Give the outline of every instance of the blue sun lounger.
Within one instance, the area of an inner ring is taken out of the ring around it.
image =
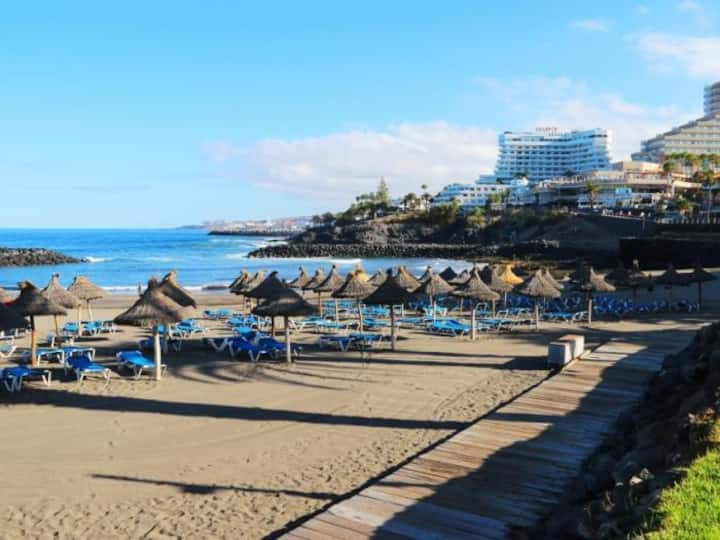
[[[135,350],[133,351],[121,351],[116,353],[116,357],[123,367],[132,371],[136,379],[140,378],[144,371],[155,371],[155,363],[143,356],[143,354],[139,351]],[[161,364],[161,374],[165,371],[167,366],[165,364]]]
[[[48,370],[29,368],[25,366],[14,366],[0,370],[0,379],[9,392],[16,392],[22,390],[22,385],[25,379],[38,378],[42,381],[45,386],[50,386],[52,377],[51,372]]]
[[[78,382],[82,382],[88,375],[99,375],[107,381],[109,382],[110,378],[110,370],[107,368],[90,360],[90,358],[86,356],[74,356],[67,359],[65,365],[65,371],[71,369],[75,374]]]
[[[237,337],[230,341],[228,348],[231,357],[236,357],[241,352],[246,352],[252,362],[257,362],[262,354],[268,355],[271,352],[266,348],[252,343],[241,337]]]

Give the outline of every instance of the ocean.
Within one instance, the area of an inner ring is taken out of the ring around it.
[[[448,266],[458,270],[468,266],[467,262],[438,259],[327,259],[321,258],[291,259],[247,259],[248,252],[277,240],[269,237],[224,236],[210,236],[203,230],[181,229],[128,230],[106,229],[0,229],[0,247],[41,247],[59,251],[70,256],[87,259],[87,263],[51,266],[0,268],[0,287],[13,289],[20,280],[29,280],[39,287],[46,286],[52,273],[57,272],[63,285],[68,286],[76,274],[84,275],[112,293],[130,293],[136,291],[138,283],[145,283],[152,275],[160,277],[172,269],[177,270],[179,282],[191,290],[228,284],[244,269],[253,272],[260,270],[277,270],[282,278],[291,279],[296,276],[300,263],[311,273],[320,266],[327,272],[334,263],[343,274],[360,262],[368,273],[404,264],[415,274],[421,274],[429,264],[438,272]]]

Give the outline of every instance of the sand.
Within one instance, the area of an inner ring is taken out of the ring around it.
[[[164,381],[136,380],[118,372],[112,362],[115,351],[132,347],[145,330],[125,327],[119,334],[81,341],[98,349],[98,360],[115,369],[110,384],[90,380],[81,385],[59,376],[49,390],[33,382],[19,395],[0,392],[0,460],[3,480],[0,495],[1,538],[261,538],[328,504],[548,377],[544,361],[547,343],[569,327],[555,324],[538,333],[521,333],[484,338],[477,342],[405,331],[396,352],[378,351],[363,359],[359,353],[314,350],[312,333],[299,333],[297,340],[307,345],[302,358],[293,366],[278,362],[251,363],[207,350],[196,340],[165,359],[170,368]],[[653,318],[638,322],[600,323],[587,335],[591,345],[619,333],[697,325],[704,317]],[[98,304],[95,318],[110,318],[129,305],[131,297],[113,297]],[[232,306],[233,296],[203,295],[200,304]],[[221,323],[203,321],[211,336],[226,334]],[[51,327],[51,319],[39,319],[41,334]]]

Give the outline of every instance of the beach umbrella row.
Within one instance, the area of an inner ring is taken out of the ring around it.
[[[491,290],[484,282],[477,268],[475,268],[471,273],[468,281],[456,290],[451,293],[458,297],[467,298],[476,302],[491,302],[492,306],[493,318],[495,313],[495,302],[500,298],[499,294]],[[475,341],[477,332],[476,323],[476,304],[471,305],[471,339]]]

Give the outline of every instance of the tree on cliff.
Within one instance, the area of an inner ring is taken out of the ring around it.
[[[587,182],[585,189],[585,193],[587,194],[588,198],[591,208],[594,208],[596,198],[600,190],[599,185],[592,182]]]
[[[422,183],[421,188],[423,192],[421,196],[424,205],[424,209],[428,212],[431,199],[432,198],[428,191],[428,186],[427,184],[423,184]]]
[[[390,201],[389,188],[383,176],[379,183],[376,193],[376,204],[384,205],[389,207]]]

